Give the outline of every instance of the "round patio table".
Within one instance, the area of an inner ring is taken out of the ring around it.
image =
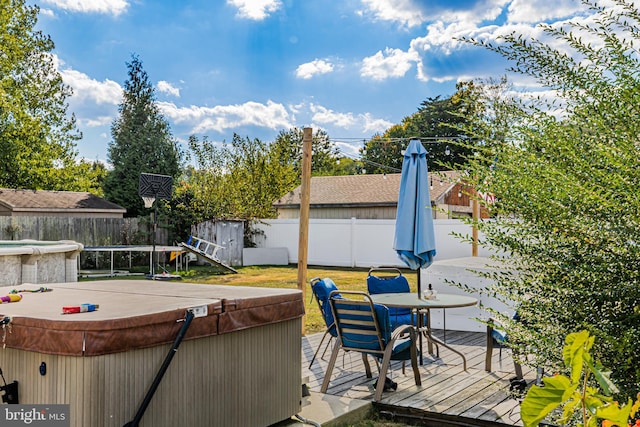
[[[417,318],[418,322],[417,328],[421,332],[420,337],[421,363],[422,365],[422,334],[427,338],[429,345],[429,352],[432,353],[432,343],[436,344],[439,357],[439,344],[459,355],[463,360],[464,371],[466,368],[466,358],[462,353],[454,349],[441,340],[433,336],[431,332],[430,309],[448,309],[475,306],[479,300],[471,296],[451,294],[444,294],[438,293],[435,299],[426,299],[419,297],[417,293],[410,292],[408,293],[392,293],[374,294],[370,295],[374,303],[381,304],[390,307],[408,308],[418,312]],[[423,316],[418,314],[421,311],[426,311],[427,319],[426,325],[424,325]],[[446,317],[444,327],[446,331]]]

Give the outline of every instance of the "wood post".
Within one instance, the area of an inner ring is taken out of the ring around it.
[[[479,202],[476,195],[472,200],[472,224],[473,222],[472,229],[472,256],[477,258],[478,254],[478,223],[480,219],[480,207]]]
[[[310,194],[311,163],[312,155],[312,128],[303,128],[302,176],[299,224],[298,264],[298,289],[302,291],[303,295],[303,301],[307,301],[306,294],[306,278],[307,272],[309,216]],[[305,317],[303,317],[302,324],[302,334],[305,335]]]

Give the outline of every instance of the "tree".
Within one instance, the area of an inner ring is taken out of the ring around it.
[[[360,173],[364,167],[362,162],[345,156],[341,156],[336,159],[336,162],[332,171],[329,175],[331,176],[335,176],[352,175]]]
[[[192,171],[188,180],[188,187],[192,195],[190,208],[196,212],[199,220],[215,218],[256,219],[274,217],[276,213],[272,205],[275,200],[295,187],[299,181],[293,164],[282,161],[281,153],[258,139],[243,138],[235,133],[230,144],[225,143],[219,146],[205,138],[201,140],[194,136],[189,138],[189,147],[196,163],[196,168]]]
[[[127,63],[128,77],[124,87],[123,101],[119,106],[119,116],[113,122],[111,128],[112,139],[108,147],[108,160],[114,166],[105,179],[104,192],[107,199],[126,208],[128,216],[139,216],[145,213],[143,202],[138,193],[139,177],[141,173],[152,173],[166,175],[176,178],[180,172],[181,153],[176,142],[173,138],[168,123],[161,114],[155,102],[155,91],[138,57],[134,55],[130,63]]]
[[[195,203],[195,187],[190,179],[194,174],[194,170],[192,166],[188,166],[185,173],[176,181],[174,181],[174,191],[171,199],[165,203],[159,205],[159,211],[164,213],[169,211],[171,214],[165,216],[168,230],[169,230],[169,241],[185,242],[191,234],[191,226],[203,220],[194,207]]]
[[[445,98],[438,96],[429,98],[421,103],[417,112],[403,118],[402,123],[391,127],[382,135],[377,135],[367,142],[361,150],[362,159],[366,164],[367,173],[381,173],[396,170],[401,170],[403,158],[402,152],[406,149],[410,140],[414,138],[421,139],[428,152],[427,159],[430,170],[441,170],[455,168],[460,168],[470,149],[467,143],[459,143],[467,137],[461,131],[473,114],[477,114],[478,106],[474,104],[478,99],[473,82],[463,82],[457,84],[456,91],[452,96]]]
[[[58,190],[88,192],[102,197],[104,181],[108,172],[104,164],[98,161],[89,162],[83,159],[74,163],[63,168],[54,168],[50,169],[49,174],[52,182],[58,183],[53,190]]]
[[[588,24],[576,22],[561,27],[545,26],[545,35],[552,43],[515,34],[504,37],[499,45],[470,40],[515,61],[514,71],[531,76],[557,94],[555,102],[521,102],[511,100],[502,104],[502,113],[508,112],[512,126],[502,129],[506,134],[492,131],[490,121],[475,120],[476,137],[487,139],[468,160],[470,175],[480,191],[495,194],[496,202],[492,204],[479,200],[493,213],[495,220],[478,223],[485,237],[483,244],[505,255],[511,271],[492,276],[496,283],[487,291],[518,308],[518,321],[505,318],[513,344],[522,351],[534,349],[534,364],[562,369],[562,339],[571,333],[586,329],[597,338],[592,351],[596,359],[614,369],[611,377],[620,388],[622,398],[635,396],[640,389],[640,354],[637,350],[640,321],[640,200],[637,196],[640,180],[639,142],[640,126],[640,60],[634,47],[639,40],[640,15],[632,2],[616,1],[615,7],[589,3],[594,16]]]
[[[360,150],[363,167],[368,174],[375,174],[395,172],[400,172],[402,167],[403,155],[402,153],[406,148],[411,137],[406,137],[407,133],[403,125],[394,125],[390,128],[382,135],[374,135]],[[407,123],[411,119],[408,117],[403,118],[403,124]]]
[[[63,190],[68,181],[79,173],[75,163],[75,142],[82,136],[77,132],[74,116],[67,117],[67,99],[71,94],[71,90],[63,81],[55,66],[55,58],[51,53],[55,45],[51,38],[35,30],[39,8],[35,6],[26,6],[24,0],[0,0],[0,186],[17,188]],[[93,184],[77,187],[83,189],[92,188]]]
[[[299,177],[301,176],[302,164],[303,130],[299,128],[292,128],[288,130],[281,130],[269,148],[277,158],[279,158],[281,163],[292,165]],[[339,151],[331,141],[325,130],[317,129],[312,136],[312,175],[317,176],[332,175],[336,168],[336,163],[339,155]]]

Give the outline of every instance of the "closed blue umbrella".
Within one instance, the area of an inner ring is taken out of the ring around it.
[[[397,251],[399,258],[410,268],[418,271],[418,291],[420,296],[420,268],[427,267],[431,264],[436,253],[433,219],[431,205],[426,157],[427,152],[419,140],[411,140],[404,154],[396,217],[395,234],[393,249]]]

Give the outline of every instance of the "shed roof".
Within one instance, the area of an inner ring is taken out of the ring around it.
[[[121,206],[106,200],[91,193],[87,192],[54,191],[38,190],[5,189],[0,189],[0,204],[10,210],[15,211],[26,211],[77,210],[101,212],[108,211],[125,213],[126,209]]]
[[[393,174],[375,174],[336,176],[328,176],[312,177],[310,183],[310,205],[317,206],[339,205],[344,206],[364,205],[371,206],[396,206],[400,187],[401,173]],[[431,186],[430,195],[433,202],[439,200],[443,194],[453,187],[459,174],[455,170],[436,173],[430,173]],[[299,206],[301,197],[301,186],[299,186],[274,202],[274,207],[279,208]]]

